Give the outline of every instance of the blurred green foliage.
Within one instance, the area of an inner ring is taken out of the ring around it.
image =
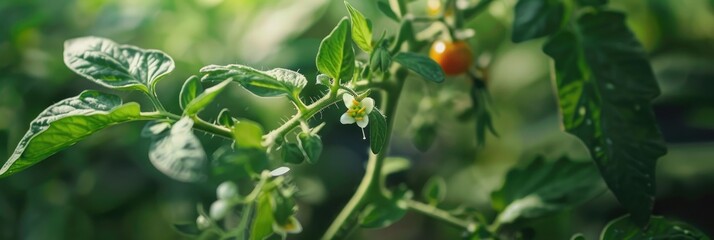
[[[163,50],[175,59],[178,71],[158,84],[159,96],[170,110],[179,110],[177,99],[183,80],[206,65],[240,63],[254,66],[259,70],[280,67],[299,71],[314,80],[317,72],[314,62],[319,42],[346,13],[341,1],[313,0],[203,0],[183,1],[161,0],[3,0],[0,4],[0,144],[0,156],[9,156],[30,122],[46,106],[97,85],[72,73],[62,62],[63,43],[66,39],[90,35],[106,37],[122,43]],[[393,139],[392,154],[409,158],[413,169],[389,177],[407,183],[411,189],[419,189],[434,174],[445,177],[447,189],[444,204],[490,209],[490,193],[502,184],[508,169],[537,154],[553,159],[564,155],[583,160],[588,158],[585,148],[573,137],[561,131],[549,73],[550,61],[541,51],[542,39],[514,45],[510,36],[515,0],[496,0],[483,15],[466,24],[477,32],[469,42],[481,64],[490,66],[488,83],[496,113],[494,121],[500,137],[490,137],[485,147],[477,148],[472,124],[458,121],[455,114],[440,116],[435,141],[430,151],[421,154],[411,143],[408,127],[425,95],[465,110],[469,102],[468,82],[460,78],[447,79],[438,93],[433,84],[409,80],[396,121],[397,133]],[[196,220],[195,203],[212,203],[217,182],[187,184],[174,181],[161,174],[148,161],[149,140],[140,138],[141,122],[110,128],[28,170],[0,181],[0,239],[176,239],[182,237],[170,228],[172,223]],[[654,213],[686,221],[712,235],[711,207],[714,161],[714,70],[714,1],[690,0],[685,4],[663,0],[613,0],[611,6],[627,13],[627,22],[647,50],[663,93],[655,102],[655,111],[670,151],[658,164],[658,190]],[[318,164],[294,168],[300,218],[305,230],[297,239],[317,239],[352,193],[362,175],[367,146],[357,128],[337,124],[340,112],[332,108],[317,118],[328,123],[323,130],[324,151]],[[578,231],[593,240],[609,220],[625,213],[609,192],[579,208],[517,225],[525,229],[536,229],[536,239],[566,239]],[[229,108],[236,115],[259,121],[270,130],[279,124],[275,119],[285,119],[289,103],[282,99],[258,100],[241,89],[234,87],[226,89],[218,107],[205,110],[217,113],[222,108]],[[362,231],[353,235],[353,239],[452,239],[459,236],[458,231],[409,212],[406,218],[387,229]],[[378,13],[376,2],[353,0],[352,5],[374,21],[374,33],[397,30],[397,26]],[[223,141],[198,133],[207,151],[212,153]],[[146,102],[139,93],[116,93],[128,100]],[[425,0],[409,4],[415,12],[426,11]],[[313,85],[308,85],[304,91],[318,91]]]

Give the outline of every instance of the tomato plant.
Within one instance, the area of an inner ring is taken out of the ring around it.
[[[552,60],[551,72],[562,129],[579,140],[591,161],[532,154],[524,164],[507,170],[501,184],[488,194],[490,209],[447,202],[448,181],[442,176],[429,176],[419,189],[393,178],[410,170],[414,162],[393,149],[401,144],[396,133],[406,128],[414,146],[424,154],[434,147],[438,134],[451,128],[440,123],[452,118],[468,123],[476,131],[467,152],[481,151],[489,136],[497,138],[497,112],[492,103],[488,72],[492,65],[479,60],[468,43],[475,35],[467,23],[485,12],[494,1],[461,4],[454,0],[429,0],[426,17],[413,14],[408,0],[377,1],[380,13],[400,27],[376,34],[372,20],[346,0],[344,15],[316,46],[314,79],[296,69],[253,67],[243,63],[207,64],[183,76],[173,72],[179,65],[164,51],[122,44],[104,37],[86,36],[64,41],[63,62],[73,73],[107,89],[86,90],[51,105],[39,113],[0,170],[0,177],[11,177],[111,126],[133,122],[145,122],[139,135],[145,138],[148,164],[173,181],[211,187],[210,200],[199,200],[192,220],[173,225],[182,234],[203,239],[287,239],[319,224],[326,225],[322,239],[347,239],[355,228],[386,228],[403,219],[409,211],[429,217],[460,232],[464,239],[529,239],[529,232],[521,223],[568,212],[609,191],[627,214],[611,221],[601,232],[601,239],[709,239],[703,232],[686,223],[652,215],[655,197],[655,165],[668,152],[652,107],[652,100],[660,94],[659,85],[641,44],[627,25],[625,15],[608,7],[607,1],[519,0],[515,6],[511,40],[516,43],[542,38],[542,52]],[[366,159],[362,180],[330,223],[316,223],[301,214],[301,196],[308,195],[296,184],[295,169],[309,169],[325,161],[339,161],[350,157]],[[273,103],[275,98],[289,104],[288,110],[279,112],[283,119],[267,123],[243,110],[251,107],[260,109]],[[336,138],[364,141],[359,150],[365,154],[340,155],[326,149]],[[172,108],[158,96],[167,96],[158,83],[184,79],[176,96],[171,96],[178,107]],[[235,94],[232,87],[257,100],[241,102],[241,109],[220,106],[219,99]],[[407,128],[397,117],[397,112],[409,112]],[[412,94],[418,100],[404,110],[400,110]],[[214,150],[206,147],[211,140],[220,142]],[[412,84],[423,84],[425,91],[417,92]],[[337,125],[352,130],[334,133]],[[462,94],[467,101],[452,101]],[[333,105],[340,113],[329,114]],[[130,100],[135,95],[147,101]],[[497,49],[482,49],[481,54]],[[203,134],[217,139],[202,139]]]

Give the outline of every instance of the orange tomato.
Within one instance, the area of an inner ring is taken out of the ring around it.
[[[460,41],[451,42],[442,40],[437,40],[432,44],[429,55],[431,59],[432,59],[440,65],[444,71],[446,75],[452,76],[465,73],[470,67],[473,60],[473,56],[470,48],[466,42]]]

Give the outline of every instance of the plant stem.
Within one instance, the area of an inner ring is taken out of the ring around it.
[[[339,89],[335,90],[335,94],[330,93],[321,98],[315,102],[305,107],[304,111],[300,111],[296,114],[290,119],[278,128],[265,135],[263,141],[263,146],[271,146],[275,140],[283,137],[289,132],[300,124],[301,121],[306,121],[316,114],[321,111],[325,108],[341,100],[340,95],[342,94],[338,94]]]
[[[233,135],[231,130],[225,127],[213,124],[205,121],[197,117],[193,117],[194,123],[194,128],[205,132],[223,137],[230,139],[233,139]],[[156,112],[141,112],[140,118],[136,120],[156,120],[167,119],[173,122],[180,120],[181,116],[168,112],[154,111]]]
[[[383,107],[382,109],[387,117],[387,133],[384,145],[381,152],[377,154],[370,153],[365,174],[356,192],[329,227],[322,239],[335,239],[348,220],[355,218],[357,213],[368,203],[380,198],[386,198],[384,188],[384,179],[381,173],[384,160],[387,155],[398,102],[405,79],[397,79],[397,84],[389,88],[385,88]]]
[[[405,200],[409,209],[442,221],[448,223],[453,226],[464,229],[465,230],[471,232],[475,231],[477,224],[473,222],[455,217],[449,213],[443,210],[430,205],[425,204],[414,200],[409,199]]]

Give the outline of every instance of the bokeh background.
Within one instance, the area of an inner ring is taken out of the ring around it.
[[[239,63],[262,69],[280,67],[298,70],[313,80],[317,72],[314,61],[319,42],[346,13],[341,1],[313,0],[4,0],[0,2],[0,156],[8,158],[33,118],[51,103],[77,94],[85,89],[101,89],[98,85],[83,79],[65,67],[62,60],[63,42],[70,38],[93,35],[110,38],[118,42],[166,51],[176,62],[176,70],[157,85],[160,97],[169,110],[178,111],[177,97],[183,80],[205,65]],[[486,147],[476,148],[473,123],[457,121],[455,110],[440,115],[437,141],[428,152],[421,153],[412,146],[408,127],[423,96],[446,99],[462,107],[469,105],[467,79],[453,78],[439,86],[410,78],[398,112],[396,134],[392,144],[392,154],[412,159],[413,169],[390,178],[390,182],[404,182],[417,192],[430,175],[443,176],[449,184],[445,207],[470,206],[490,215],[489,193],[500,185],[507,170],[539,154],[552,158],[564,155],[587,161],[585,149],[576,139],[560,131],[558,112],[549,75],[549,59],[540,49],[542,39],[515,45],[509,41],[514,0],[495,0],[486,12],[468,23],[477,33],[469,42],[482,64],[488,64],[490,72],[488,83],[496,111],[494,121],[500,137],[489,136]],[[176,239],[185,238],[171,229],[171,223],[194,221],[196,203],[208,204],[215,199],[216,182],[189,184],[173,181],[153,168],[147,157],[149,141],[138,136],[143,123],[136,122],[109,128],[21,173],[0,180],[0,239]],[[662,91],[654,107],[670,151],[658,164],[658,187],[655,214],[687,221],[713,236],[714,159],[714,0],[621,0],[610,3],[611,7],[628,13],[628,23],[648,52]],[[338,125],[340,111],[333,107],[318,116],[315,122],[326,121],[327,125],[322,131],[325,149],[318,165],[293,166],[293,178],[300,188],[299,216],[306,231],[293,239],[317,239],[353,193],[363,173],[367,145],[357,127]],[[538,239],[565,239],[580,231],[593,240],[608,221],[625,213],[609,192],[582,206],[524,224],[534,230]],[[238,116],[259,121],[268,129],[276,128],[279,122],[292,114],[289,103],[282,99],[258,99],[236,86],[223,93],[217,105],[206,112],[209,117],[225,106]],[[460,233],[442,223],[412,213],[388,229],[355,231],[352,239],[456,239]],[[375,22],[375,32],[396,32],[397,26],[377,11],[375,1],[350,1]],[[198,133],[209,154],[225,141]],[[148,102],[141,94],[105,90],[121,95],[128,101]],[[425,13],[426,3],[421,0],[409,4],[415,14]],[[321,90],[310,83],[306,92],[314,94]]]

